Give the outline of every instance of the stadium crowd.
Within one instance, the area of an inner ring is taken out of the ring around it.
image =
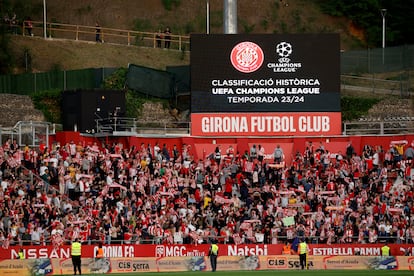
[[[215,151],[199,160],[194,160],[191,146],[183,144],[181,150],[176,146],[142,144],[138,147],[124,148],[122,144],[102,145],[93,144],[86,146],[81,143],[53,144],[50,149],[44,146],[35,149],[17,144],[9,139],[0,148],[1,178],[0,201],[0,242],[4,248],[13,245],[59,245],[79,238],[85,243],[195,243],[207,243],[213,239],[223,243],[283,243],[296,237],[306,236],[314,243],[414,243],[414,219],[412,165],[414,142],[393,141],[388,149],[366,144],[359,155],[350,143],[342,152],[332,153],[325,149],[322,142],[318,147],[308,141],[305,152],[297,152],[290,165],[285,162],[282,148],[278,146],[269,153],[260,144],[240,153],[231,147],[225,149],[218,146]]]

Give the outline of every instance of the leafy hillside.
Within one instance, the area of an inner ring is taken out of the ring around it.
[[[168,25],[175,34],[203,33],[206,29],[206,0],[146,0],[132,1],[90,0],[71,0],[69,6],[67,1],[56,0],[47,2],[47,15],[48,21],[53,22],[93,26],[98,21],[102,27],[155,32],[160,28],[165,29]],[[350,20],[341,17],[328,15],[322,12],[318,1],[300,0],[238,0],[238,33],[284,33],[313,32],[336,32],[341,33],[344,49],[348,49],[356,44],[360,44],[358,35],[354,35],[349,29],[355,29]],[[15,5],[18,16],[24,19],[30,16],[33,20],[43,21],[43,0],[14,0],[21,5]],[[210,13],[210,33],[223,33],[223,0],[209,0]]]
[[[341,38],[341,49],[346,50],[381,45],[381,16],[378,11],[383,7],[388,7],[387,16],[392,19],[387,24],[387,41],[398,41],[406,43],[413,39],[414,35],[410,35],[413,30],[406,20],[411,20],[414,10],[409,1],[400,0],[384,2],[380,0],[342,1],[332,0],[238,0],[237,10],[238,18],[238,33],[339,33]],[[136,1],[116,0],[73,0],[69,1],[56,0],[47,2],[47,21],[70,24],[93,26],[99,21],[101,27],[152,32],[169,27],[174,34],[204,33],[206,29],[206,0],[142,0]],[[8,52],[5,42],[2,41],[0,50],[1,66],[12,65],[18,71],[27,66],[25,52],[34,57],[32,69],[38,71],[63,68],[61,69],[113,66],[125,60],[122,65],[137,62],[130,51],[125,48],[112,49],[109,54],[98,45],[91,46],[74,43],[64,50],[61,45],[48,41],[44,47],[39,43],[36,48],[29,42],[14,39],[12,46],[14,50],[12,58],[7,58]],[[15,12],[19,23],[29,18],[38,21],[43,21],[43,0],[9,0],[0,5],[1,14],[11,17]],[[210,33],[223,33],[223,0],[209,0]],[[154,62],[151,67],[160,68],[165,67],[159,63],[169,62],[161,52],[160,60],[151,60],[151,54],[140,52],[143,65]],[[92,51],[88,54],[74,53],[78,50],[84,51],[86,47]],[[60,55],[54,55],[54,48],[60,49]],[[3,67],[1,72],[7,72]]]
[[[189,65],[189,52],[185,53],[177,51],[163,51],[163,49],[157,49],[141,47],[109,44],[98,44],[78,41],[62,40],[45,40],[39,37],[33,37],[13,36],[10,43],[12,50],[16,66],[14,72],[19,73],[24,71],[27,54],[30,56],[31,72],[43,72],[53,70],[67,70],[89,68],[114,67],[126,67],[130,64],[138,64],[144,66],[162,70],[167,66],[184,65]]]

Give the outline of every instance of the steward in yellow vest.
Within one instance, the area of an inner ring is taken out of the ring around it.
[[[384,245],[384,246],[381,247],[381,255],[384,256],[388,256],[392,255],[390,253],[390,248],[387,244],[386,242]]]
[[[305,239],[303,238],[299,244],[298,249],[300,265],[302,270],[306,267],[304,266],[306,266],[308,270],[307,261],[307,256],[309,249]]]
[[[25,259],[25,256],[22,248],[20,248],[18,254],[18,259]]]
[[[79,274],[80,276],[81,274],[81,250],[82,246],[78,239],[75,239],[72,243],[71,250],[72,262],[73,264],[74,274],[75,276],[78,270]]]
[[[217,264],[217,260],[219,249],[218,244],[217,246],[217,241],[213,241],[210,248],[208,256],[210,257],[210,261],[213,273],[215,270],[216,272]]]

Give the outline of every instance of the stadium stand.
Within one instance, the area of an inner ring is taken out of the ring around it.
[[[412,162],[414,144],[407,141],[393,141],[388,149],[366,145],[359,156],[350,146],[344,154],[332,154],[323,148],[308,144],[304,153],[298,153],[290,164],[273,162],[273,158],[261,161],[247,152],[241,154],[223,149],[219,163],[213,153],[202,160],[193,160],[191,150],[184,145],[182,149],[171,151],[159,144],[152,146],[143,144],[138,148],[123,148],[121,144],[84,146],[73,142],[61,146],[57,144],[51,149],[43,147],[36,149],[20,146],[9,139],[0,148],[1,163],[0,216],[0,242],[4,248],[13,245],[37,245],[69,243],[77,237],[86,243],[201,243],[216,239],[222,243],[281,243],[299,236],[306,236],[314,243],[413,243],[414,232]]]

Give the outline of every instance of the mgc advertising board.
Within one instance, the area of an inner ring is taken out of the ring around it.
[[[229,35],[200,35],[191,35],[191,106],[192,136],[282,136],[337,135],[341,133],[340,96],[340,65],[339,34]]]

